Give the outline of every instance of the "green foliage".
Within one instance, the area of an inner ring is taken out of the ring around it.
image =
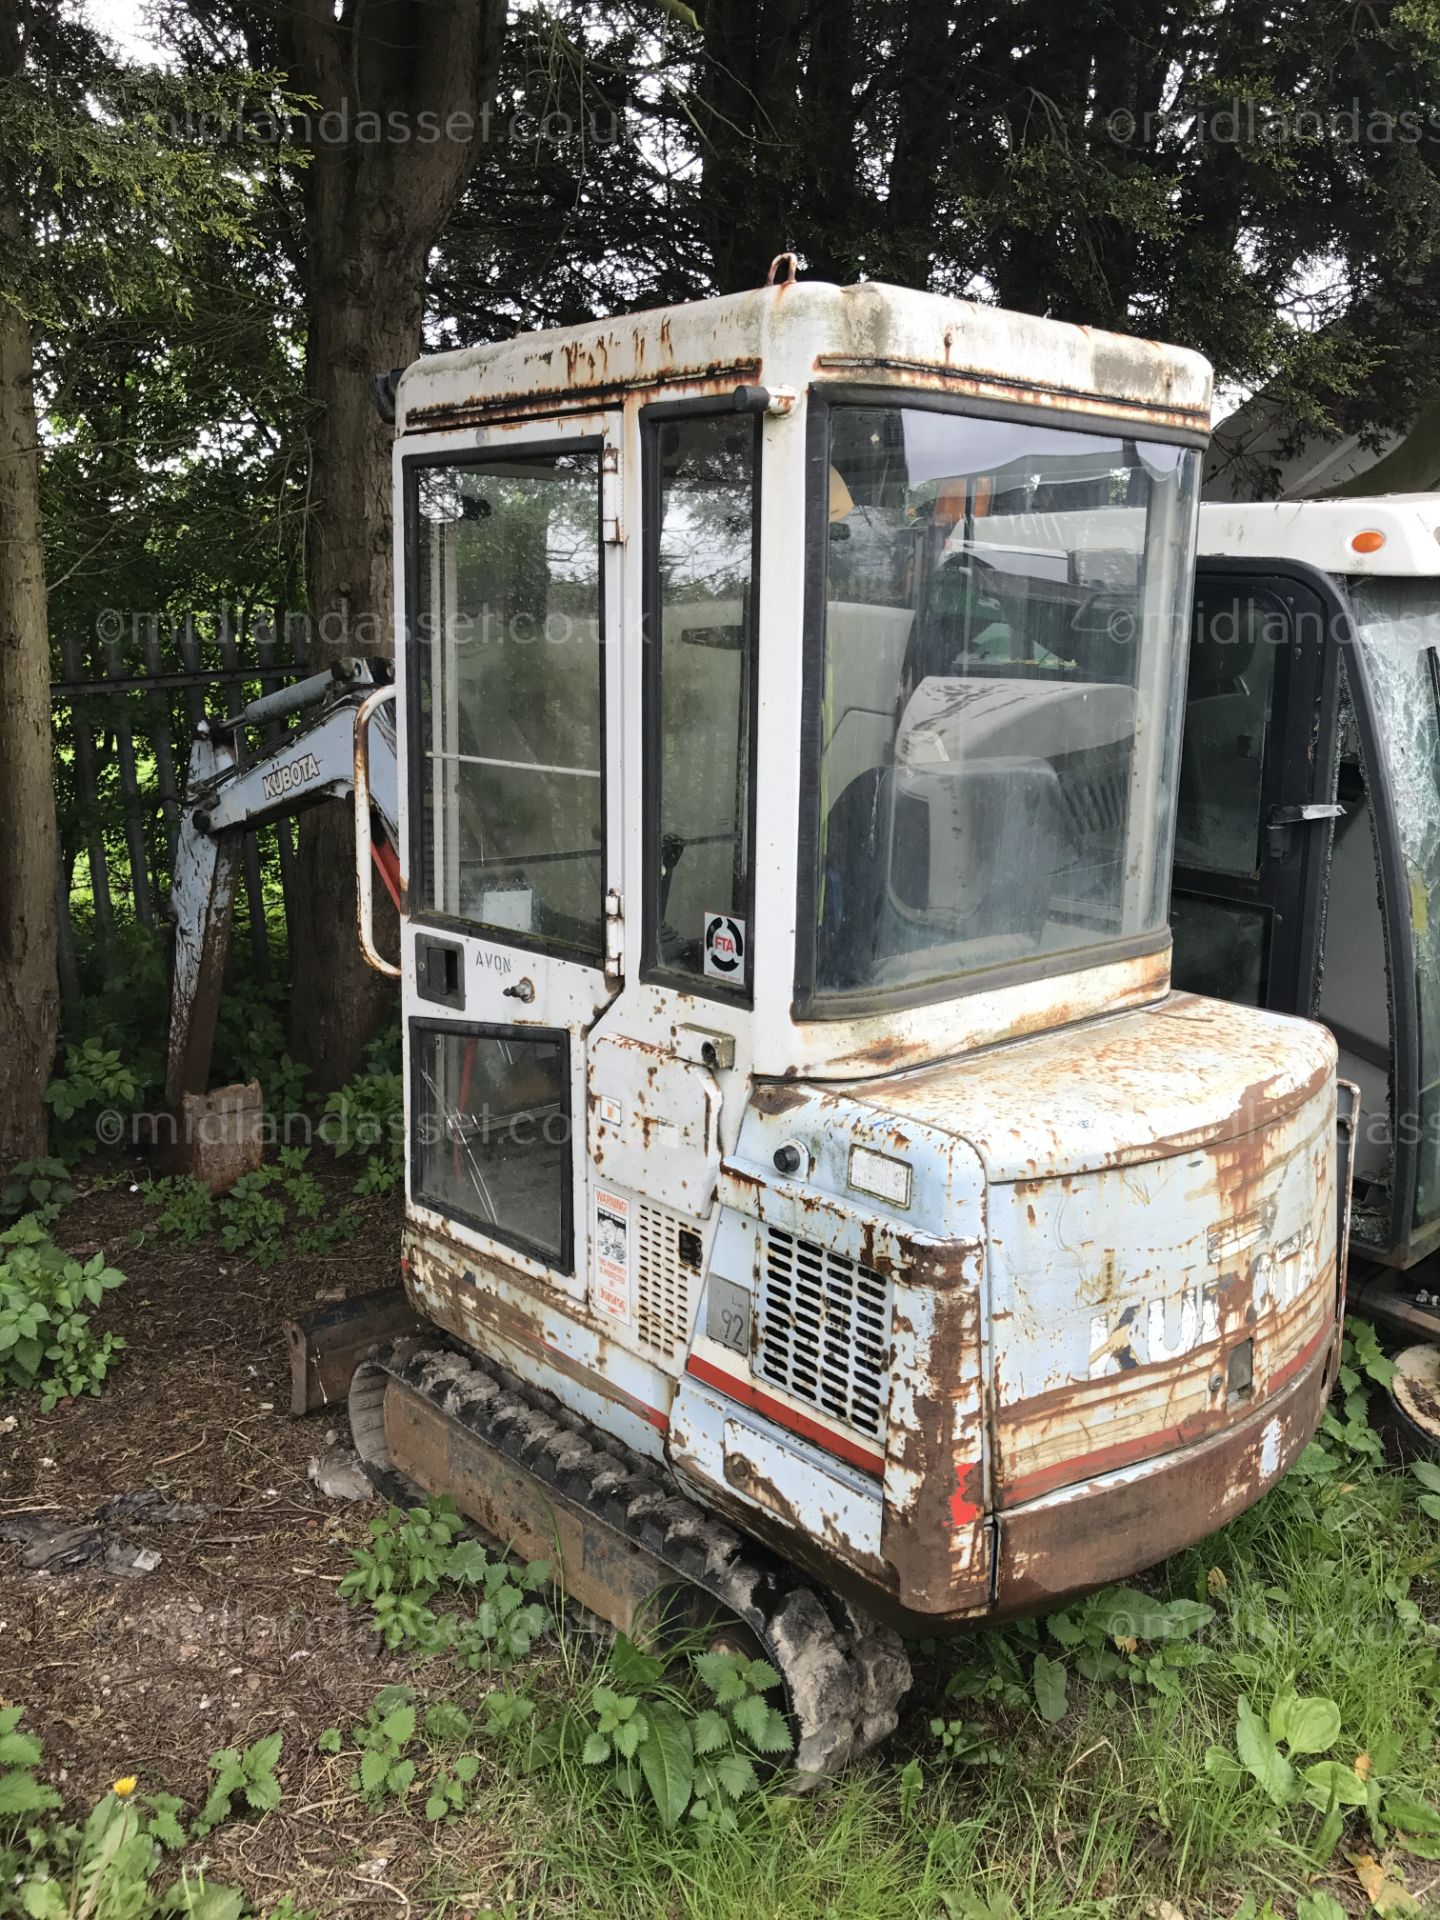
[[[944,1758],[953,1765],[984,1765],[997,1764],[1003,1756],[991,1733],[983,1724],[971,1721],[933,1717],[929,1723],[929,1732],[939,1742]],[[1056,1714],[1045,1718],[1059,1718]]]
[[[1311,1808],[1323,1815],[1313,1841],[1314,1859],[1321,1864],[1330,1859],[1351,1810],[1364,1811],[1376,1846],[1396,1844],[1423,1859],[1440,1859],[1440,1813],[1418,1797],[1394,1786],[1390,1778],[1400,1754],[1400,1738],[1389,1735],[1351,1763],[1332,1756],[1342,1733],[1342,1712],[1335,1700],[1322,1695],[1301,1696],[1288,1683],[1275,1694],[1265,1718],[1255,1711],[1247,1695],[1239,1696],[1234,1751],[1212,1746],[1206,1754],[1206,1772],[1226,1785],[1247,1774],[1277,1808]]]
[[[353,1237],[360,1224],[357,1212],[350,1206],[325,1219],[325,1190],[307,1165],[309,1149],[281,1148],[277,1160],[245,1175],[217,1200],[202,1183],[188,1176],[174,1176],[152,1183],[148,1198],[159,1206],[154,1225],[160,1233],[189,1246],[217,1230],[222,1250],[251,1259],[265,1269],[290,1256],[324,1252]]]
[[[112,1333],[96,1338],[87,1308],[98,1306],[108,1292],[122,1284],[125,1275],[108,1265],[100,1252],[81,1262],[56,1245],[39,1219],[27,1214],[0,1235],[0,1398],[9,1392],[39,1388],[43,1412],[51,1409],[63,1398],[97,1393],[125,1341]]]
[[[1122,1678],[1176,1699],[1181,1691],[1179,1673],[1210,1661],[1212,1652],[1193,1638],[1216,1617],[1213,1606],[1181,1597],[1163,1601],[1132,1588],[1109,1588],[1088,1597],[1045,1621],[1049,1633],[1071,1657],[1076,1670],[1090,1681],[1106,1683]],[[1036,1701],[1043,1718],[1056,1721],[1065,1711],[1067,1682],[1062,1664],[1037,1653],[1033,1675]]]
[[[367,1068],[344,1087],[328,1096],[320,1135],[341,1157],[357,1151],[365,1153],[366,1163],[354,1186],[357,1193],[389,1192],[404,1183],[406,1135],[404,1112],[403,1076],[398,1061],[398,1032],[384,1035],[370,1047]]]
[[[11,1219],[22,1213],[31,1213],[47,1225],[54,1220],[62,1209],[75,1198],[75,1190],[64,1162],[55,1157],[18,1162],[0,1182],[0,1219]]]
[[[578,1752],[582,1764],[625,1800],[646,1799],[665,1828],[675,1827],[682,1819],[734,1829],[736,1804],[761,1792],[755,1759],[789,1753],[793,1743],[788,1724],[767,1698],[781,1683],[770,1664],[725,1650],[689,1654],[690,1686],[677,1685],[666,1662],[621,1635],[614,1641],[606,1664],[607,1678],[593,1687],[588,1708],[562,1723],[553,1747],[557,1756]],[[696,1682],[709,1701],[697,1706],[693,1693]]]
[[[215,1199],[207,1185],[192,1176],[167,1176],[151,1183],[148,1195],[149,1203],[160,1207],[154,1218],[156,1229],[164,1236],[187,1246],[193,1245],[213,1231],[215,1220]]]
[[[354,1730],[354,1739],[360,1754],[360,1764],[351,1781],[351,1790],[362,1794],[371,1805],[378,1805],[385,1797],[406,1798],[413,1783],[416,1770],[414,1759],[404,1757],[416,1731],[417,1719],[413,1696],[408,1689],[396,1688],[383,1691],[366,1720]]]
[[[163,1859],[163,1845],[152,1830],[144,1808],[112,1791],[100,1800],[80,1830],[60,1829],[51,1835],[47,1858],[23,1882],[20,1906],[27,1920],[153,1920],[159,1916],[184,1915],[190,1920],[239,1920],[246,1906],[239,1892],[207,1881],[203,1872],[185,1874],[167,1890],[159,1891],[153,1882]]]
[[[355,1551],[353,1567],[339,1585],[343,1598],[371,1606],[374,1622],[388,1648],[405,1646],[429,1655],[449,1646],[469,1668],[487,1671],[505,1670],[524,1657],[551,1620],[548,1607],[531,1597],[549,1582],[549,1563],[535,1562],[518,1571],[505,1561],[492,1559],[476,1540],[462,1536],[463,1522],[447,1496],[406,1512],[394,1507],[370,1523],[370,1546]],[[442,1595],[462,1602],[462,1611],[438,1613],[433,1604]]]
[[[358,1763],[349,1780],[350,1789],[376,1808],[388,1799],[409,1800],[422,1762],[425,1767],[425,1817],[434,1823],[451,1819],[468,1810],[481,1761],[474,1751],[453,1751],[466,1748],[477,1728],[467,1713],[453,1701],[438,1701],[420,1717],[414,1692],[405,1686],[383,1688],[366,1717],[351,1728],[350,1744]],[[347,1744],[338,1728],[329,1728],[317,1743],[322,1752],[340,1755]]]
[[[1411,1472],[1424,1490],[1417,1498],[1415,1505],[1430,1518],[1440,1523],[1440,1464],[1427,1460],[1418,1460],[1411,1463]]]
[[[44,1095],[53,1113],[52,1133],[58,1152],[71,1158],[96,1149],[97,1144],[115,1144],[113,1138],[102,1141],[97,1133],[97,1116],[107,1112],[130,1114],[143,1103],[147,1087],[134,1066],[123,1059],[120,1050],[93,1036],[66,1047],[64,1069],[52,1079]]]
[[[1346,1321],[1335,1393],[1324,1414],[1317,1434],[1293,1469],[1306,1479],[1322,1480],[1342,1471],[1359,1455],[1377,1464],[1383,1460],[1384,1446],[1370,1419],[1369,1399],[1371,1385],[1388,1389],[1394,1377],[1394,1364],[1386,1358],[1373,1328],[1366,1322],[1351,1317]]]
[[[40,1740],[19,1731],[21,1708],[0,1708],[0,1913],[22,1920],[190,1920],[240,1920],[247,1908],[241,1893],[208,1880],[202,1871],[184,1871],[168,1887],[160,1881],[165,1854],[187,1843],[182,1803],[171,1794],[136,1795],[134,1779],[118,1780],[79,1827],[59,1819],[60,1796],[36,1776],[44,1760]],[[279,1734],[240,1755],[218,1754],[212,1764],[233,1763],[234,1792],[243,1791],[251,1808],[276,1804],[280,1793],[271,1768],[259,1763],[261,1749],[279,1750]],[[223,1804],[207,1805],[192,1833],[207,1833],[231,1811],[228,1793]]]
[[[28,1816],[58,1808],[59,1794],[36,1777],[36,1770],[43,1762],[43,1748],[38,1738],[18,1729],[25,1710],[18,1706],[0,1708],[0,1837]]]
[[[249,1811],[262,1814],[279,1805],[283,1794],[276,1772],[284,1737],[279,1732],[263,1737],[243,1750],[225,1749],[213,1754],[209,1763],[213,1780],[206,1800],[193,1826],[194,1837],[203,1837],[233,1814],[237,1800]]]

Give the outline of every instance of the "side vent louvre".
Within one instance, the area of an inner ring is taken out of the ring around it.
[[[666,1210],[640,1202],[637,1213],[636,1332],[640,1342],[667,1359],[684,1350],[688,1342],[695,1286],[698,1282],[701,1259],[699,1236],[686,1222]]]
[[[766,1229],[758,1315],[757,1370],[765,1378],[832,1417],[871,1437],[882,1436],[888,1409],[887,1349],[890,1335],[891,1291],[888,1281],[872,1269],[772,1226]]]

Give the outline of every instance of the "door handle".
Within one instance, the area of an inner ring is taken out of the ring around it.
[[[1283,857],[1288,850],[1291,830],[1295,827],[1344,817],[1347,809],[1339,803],[1315,802],[1273,807],[1267,816],[1266,825],[1269,850],[1272,857]]]
[[[356,712],[354,724],[354,753],[353,798],[355,821],[355,868],[357,911],[357,931],[364,958],[372,968],[390,977],[399,977],[402,970],[379,953],[373,941],[373,856],[369,767],[369,722],[374,713],[382,704],[395,698],[396,687],[392,684],[378,688],[368,696]]]

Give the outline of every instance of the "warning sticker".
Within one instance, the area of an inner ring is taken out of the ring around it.
[[[706,913],[703,934],[704,974],[743,985],[746,977],[746,924],[744,920],[725,914]]]
[[[631,1320],[629,1253],[629,1200],[597,1188],[595,1192],[595,1247],[596,1265],[593,1295],[596,1308],[610,1317],[627,1322]]]

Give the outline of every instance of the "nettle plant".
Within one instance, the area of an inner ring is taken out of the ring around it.
[[[394,1506],[370,1524],[370,1546],[355,1550],[352,1569],[339,1584],[343,1598],[370,1607],[376,1628],[390,1649],[407,1647],[428,1655],[448,1648],[471,1669],[502,1672],[524,1657],[552,1620],[549,1606],[536,1597],[550,1581],[550,1564],[536,1561],[518,1569],[488,1554],[476,1539],[464,1535],[464,1523],[448,1496],[405,1512]],[[443,1598],[457,1601],[458,1610],[440,1612],[435,1603]]]
[[[1370,1386],[1390,1388],[1396,1368],[1384,1354],[1374,1328],[1364,1321],[1346,1319],[1335,1393],[1326,1409],[1315,1438],[1308,1445],[1294,1469],[1301,1479],[1324,1480],[1345,1469],[1357,1454],[1378,1465],[1383,1464],[1384,1446],[1370,1419]]]
[[[125,1341],[112,1333],[96,1338],[87,1309],[100,1305],[106,1293],[123,1284],[124,1274],[108,1265],[100,1252],[82,1262],[54,1243],[40,1218],[27,1214],[0,1235],[0,1392],[40,1389],[42,1410],[50,1411],[61,1399],[98,1392]]]
[[[413,1690],[402,1685],[382,1689],[366,1717],[351,1728],[349,1745],[357,1762],[349,1780],[350,1789],[375,1808],[392,1799],[405,1803],[418,1789],[425,1791],[424,1816],[432,1822],[445,1822],[466,1812],[471,1805],[481,1758],[472,1747],[476,1738],[496,1730],[489,1710],[496,1696],[487,1696],[485,1724],[478,1723],[454,1701],[436,1701],[421,1716]],[[318,1746],[322,1753],[343,1755],[348,1747],[340,1728],[332,1727],[319,1737]]]
[[[619,1634],[608,1653],[606,1679],[593,1687],[588,1709],[572,1713],[539,1748],[543,1756],[547,1746],[557,1759],[577,1753],[581,1763],[629,1800],[648,1798],[666,1828],[686,1819],[728,1827],[734,1824],[734,1804],[762,1790],[755,1761],[789,1754],[794,1744],[788,1723],[767,1697],[781,1685],[779,1673],[767,1663],[734,1651],[714,1650],[689,1654],[690,1685],[675,1680],[671,1663]],[[704,1706],[695,1706],[695,1681],[710,1700]]]

